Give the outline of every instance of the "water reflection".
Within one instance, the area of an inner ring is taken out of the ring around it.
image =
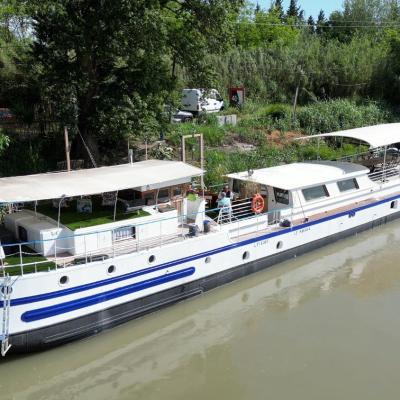
[[[337,243],[204,295],[91,338],[39,354],[9,358],[0,362],[0,399],[121,399],[144,398],[148,399],[215,398],[215,392],[225,399],[266,398],[264,390],[278,398],[284,394],[310,399],[328,387],[330,383],[321,376],[317,383],[312,379],[319,376],[328,358],[332,360],[332,373],[342,377],[343,364],[352,364],[353,358],[347,361],[344,347],[365,356],[363,352],[372,336],[364,330],[367,320],[370,328],[382,318],[400,326],[399,317],[392,317],[392,295],[397,296],[400,279],[400,270],[397,266],[400,240],[400,225],[395,223]],[[389,339],[392,327],[382,326],[383,336]],[[347,394],[352,392],[355,397],[360,387],[353,388],[349,382]],[[357,337],[351,335],[351,330],[363,333]],[[365,388],[364,399],[373,392]],[[326,393],[321,398],[335,398]],[[380,307],[386,307],[386,315]],[[373,371],[363,370],[367,375]]]

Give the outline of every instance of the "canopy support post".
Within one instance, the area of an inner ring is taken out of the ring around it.
[[[158,188],[156,192],[155,206],[156,210],[158,207],[159,193],[160,189]]]
[[[63,198],[60,198],[58,206],[58,213],[57,226],[59,229],[60,225],[60,220],[61,208],[61,204],[63,200]]]
[[[114,222],[116,218],[117,203],[118,199],[118,192],[119,192],[117,189],[116,193],[114,205],[113,220]]]
[[[383,184],[386,180],[386,167],[387,151],[387,146],[385,146],[384,149],[384,156],[382,176],[382,182]]]
[[[69,172],[71,171],[70,152],[70,143],[69,141],[68,130],[66,126],[64,128],[64,135],[65,147],[66,159],[66,163],[67,171]]]
[[[35,217],[37,217],[37,201],[36,199],[34,207]]]

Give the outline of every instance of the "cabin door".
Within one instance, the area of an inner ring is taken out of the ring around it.
[[[264,206],[263,213],[268,212],[268,190],[267,186],[261,184],[260,193],[264,200]]]

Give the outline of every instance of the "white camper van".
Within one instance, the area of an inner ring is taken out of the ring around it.
[[[191,112],[195,114],[203,113],[209,113],[221,111],[224,107],[224,103],[222,97],[216,89],[204,90],[206,89],[182,89],[182,110]]]

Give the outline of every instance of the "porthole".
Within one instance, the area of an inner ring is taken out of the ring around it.
[[[156,257],[153,255],[151,255],[148,260],[149,263],[153,263],[155,261]]]
[[[59,280],[59,284],[62,285],[66,285],[69,281],[69,280],[68,276],[62,276]]]
[[[398,205],[398,201],[396,200],[397,201],[392,201],[390,206],[392,210],[393,209],[397,209]]]
[[[283,242],[281,241],[279,241],[276,246],[277,249],[282,249],[283,245]]]
[[[247,251],[243,253],[242,258],[244,260],[245,260],[249,259],[250,255],[251,254]]]
[[[211,262],[211,257],[206,257],[205,260],[206,265],[207,264]]]
[[[116,267],[113,265],[112,265],[108,267],[107,272],[109,274],[111,274],[115,272],[116,271]]]

